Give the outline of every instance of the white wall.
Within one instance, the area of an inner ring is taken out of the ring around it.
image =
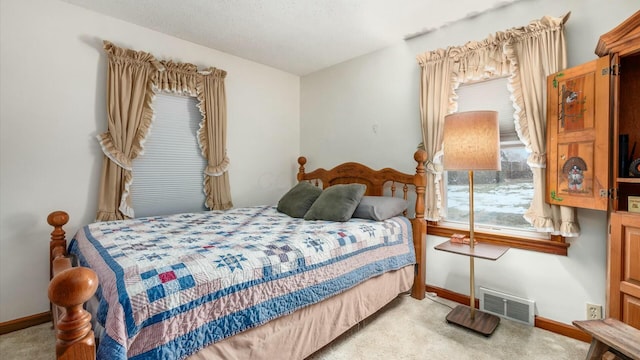
[[[415,59],[418,54],[439,48],[462,45],[471,40],[481,40],[493,33],[526,24],[545,15],[561,16],[570,11],[571,16],[566,26],[569,67],[597,58],[594,52],[599,36],[608,31],[638,10],[637,2],[618,0],[577,0],[567,1],[545,0],[522,0],[513,5],[457,23],[428,34],[303,77],[301,87],[301,150],[311,164],[320,164],[328,167],[347,160],[361,161],[375,168],[391,166],[411,172],[415,167],[412,155],[421,139],[419,123],[419,68]],[[570,324],[572,320],[585,319],[585,302],[605,305],[606,261],[606,212],[579,210],[578,215],[583,235],[570,241],[569,253],[566,257],[513,249],[496,262],[476,260],[476,285],[495,289],[536,301],[536,315]],[[434,246],[445,239],[429,236],[427,240],[427,283],[463,294],[469,294],[468,275],[468,258],[433,250]]]
[[[48,274],[48,240],[51,230],[46,221],[47,213],[57,209],[68,211],[72,219],[67,227],[68,238],[83,224],[94,220],[97,203],[96,194],[103,155],[94,136],[106,130],[105,100],[106,58],[102,49],[102,39],[110,40],[119,46],[152,52],[157,58],[193,63],[201,67],[214,66],[228,71],[226,80],[228,115],[228,150],[231,161],[230,176],[232,196],[236,206],[273,203],[295,182],[296,159],[299,155],[299,106],[300,80],[297,76],[108,17],[56,0],[1,0],[0,6],[0,322],[44,312],[49,308],[47,296]]]

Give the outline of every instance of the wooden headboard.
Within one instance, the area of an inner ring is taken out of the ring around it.
[[[304,156],[298,158],[299,168],[297,176],[298,181],[308,181],[324,188],[338,184],[360,183],[368,186],[364,195],[375,196],[385,196],[385,186],[389,185],[390,195],[395,197],[398,186],[402,191],[402,197],[407,201],[409,191],[413,188],[416,194],[415,203],[415,216],[411,218],[413,237],[417,263],[412,296],[418,299],[423,299],[425,295],[426,247],[426,221],[424,217],[425,205],[426,173],[424,164],[427,160],[427,153],[423,150],[417,150],[414,154],[414,159],[417,164],[415,174],[403,173],[394,169],[386,168],[379,170],[374,170],[362,164],[354,162],[349,162],[338,165],[330,170],[320,168],[308,173],[304,170],[307,160]]]

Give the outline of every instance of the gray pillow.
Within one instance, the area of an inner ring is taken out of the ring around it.
[[[357,218],[370,219],[380,221],[402,214],[407,208],[407,201],[401,198],[386,196],[364,196],[357,207],[352,216],[352,217]]]
[[[351,218],[353,213],[358,205],[366,190],[366,186],[362,184],[340,184],[331,186],[323,190],[322,193],[304,216],[304,220],[315,220],[338,221],[342,222],[347,221]]]
[[[296,218],[303,218],[306,213],[322,192],[322,189],[304,181],[298,183],[285,194],[279,201],[277,206],[277,210],[290,216]]]

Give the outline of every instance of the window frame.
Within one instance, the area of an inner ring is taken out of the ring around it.
[[[497,225],[495,230],[488,230],[486,226],[480,225],[474,227],[474,235],[477,241],[487,243],[510,246],[509,247],[554,254],[567,256],[569,245],[563,236],[526,230],[519,230],[511,228],[502,230]],[[428,221],[427,234],[437,236],[450,237],[455,233],[460,234],[469,235],[469,226],[457,221],[447,221],[445,217],[438,221]],[[441,183],[443,202],[443,207],[446,207],[447,195],[446,183],[447,179],[446,171],[442,176]],[[497,76],[484,79],[476,80],[470,80],[459,85],[469,85],[504,78],[503,76]],[[514,141],[505,140],[500,143],[509,146],[513,146]],[[454,99],[457,109],[458,95],[457,91]],[[524,146],[520,140],[516,140],[520,145]]]
[[[479,231],[474,228],[474,236],[478,242],[500,245],[510,246],[509,247],[546,253],[567,256],[569,244],[565,242],[565,238],[560,235],[555,235],[551,234],[549,239],[545,240],[529,237],[488,233],[481,230]],[[457,229],[434,221],[427,221],[427,235],[438,236],[449,238],[455,233],[461,233],[468,236],[470,231]]]

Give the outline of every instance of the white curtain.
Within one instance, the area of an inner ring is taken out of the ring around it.
[[[418,58],[421,65],[421,90],[420,103],[423,146],[427,153],[428,159],[426,164],[427,178],[427,193],[425,211],[425,219],[437,221],[441,216],[442,193],[443,189],[440,183],[442,179],[442,150],[443,122],[444,116],[455,110],[455,103],[450,102],[449,94],[453,92],[453,86],[451,69],[452,63],[443,49],[433,52],[427,53]]]
[[[564,25],[568,18],[568,14],[560,18],[546,16],[525,26],[495,33],[483,41],[471,42],[461,46],[427,52],[416,57],[421,68],[421,86],[420,103],[423,144],[429,155],[426,219],[436,221],[442,218],[442,169],[441,165],[442,141],[442,128],[445,116],[457,110],[455,90],[460,84],[472,80],[479,80],[508,75],[516,114],[514,119],[518,135],[530,153],[528,162],[533,171],[534,195],[531,205],[524,216],[537,231],[570,237],[580,235],[574,207],[552,207],[544,201],[545,189],[546,145],[545,140],[546,118],[546,76],[566,68],[566,47],[564,35]]]

